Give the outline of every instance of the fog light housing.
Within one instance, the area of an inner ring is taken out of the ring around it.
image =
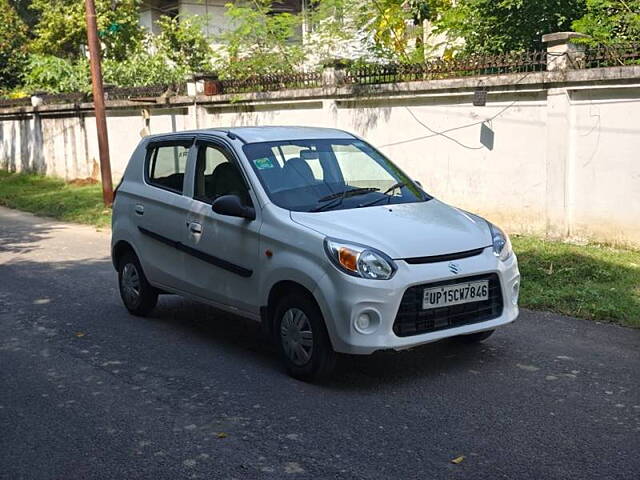
[[[513,283],[512,290],[512,304],[517,307],[519,295],[520,284],[519,280],[517,280]]]
[[[368,309],[358,313],[353,320],[353,326],[355,330],[359,333],[364,334],[371,334],[377,330],[380,324],[380,318],[379,314],[376,310]]]
[[[360,314],[359,314],[355,322],[356,329],[363,332],[369,329],[371,325],[371,318],[369,314],[365,312]]]

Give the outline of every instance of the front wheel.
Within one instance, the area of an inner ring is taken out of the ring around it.
[[[147,316],[157,304],[158,296],[158,291],[148,282],[138,259],[135,254],[130,252],[123,255],[118,264],[118,271],[119,287],[121,298],[125,306],[133,315],[140,316]]]
[[[336,354],[332,347],[321,312],[313,300],[305,295],[295,293],[287,296],[278,303],[275,312],[275,330],[278,349],[289,374],[295,378],[307,381],[313,380],[328,375],[334,368],[336,361]]]

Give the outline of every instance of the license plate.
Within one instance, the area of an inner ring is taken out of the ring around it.
[[[488,288],[489,290],[488,280],[477,281],[444,286],[424,289],[422,308],[427,309],[443,307],[486,300],[488,299]]]

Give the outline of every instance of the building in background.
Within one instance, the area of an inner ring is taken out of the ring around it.
[[[214,38],[231,28],[229,19],[225,15],[225,4],[234,2],[230,0],[147,0],[141,5],[140,16],[140,24],[154,34],[159,33],[159,27],[156,22],[160,16],[165,15],[174,17],[178,15],[194,15],[201,16],[204,20],[204,33],[208,36]],[[272,10],[274,14],[285,13],[299,14],[307,8],[308,0],[278,0],[273,2]]]

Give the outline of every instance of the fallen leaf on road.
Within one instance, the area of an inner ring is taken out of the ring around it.
[[[451,460],[451,463],[455,464],[459,464],[462,463],[465,458],[464,456],[459,456]]]
[[[76,332],[75,335],[76,337],[80,338],[85,336],[87,334],[83,332]]]
[[[216,437],[222,439],[222,438],[226,438],[228,435],[226,433],[222,432],[218,432],[216,435]]]

